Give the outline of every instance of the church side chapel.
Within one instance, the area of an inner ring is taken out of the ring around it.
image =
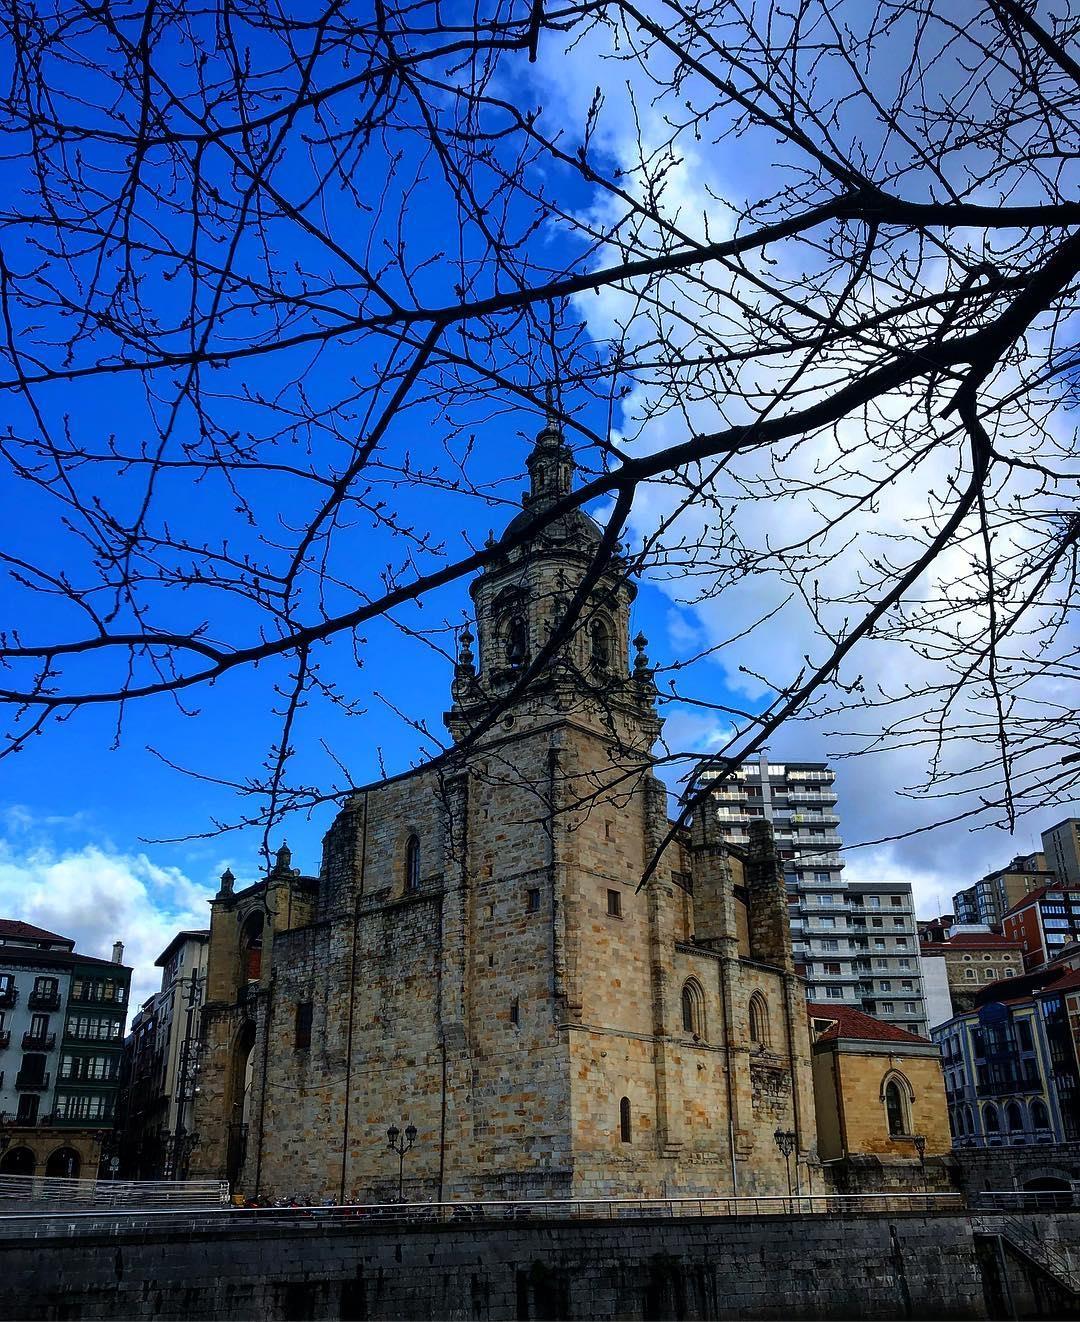
[[[267,878],[238,892],[228,872],[213,904],[193,1175],[228,1177],[246,1196],[379,1201],[398,1197],[399,1161],[387,1146],[387,1127],[416,1126],[415,1142],[401,1165],[406,1200],[788,1193],[787,1165],[773,1136],[778,1129],[795,1135],[792,1173],[817,1160],[808,1030],[802,987],[794,971],[783,881],[767,822],[757,823],[746,852],[724,846],[711,807],[667,847],[647,884],[638,883],[669,830],[665,789],[650,770],[649,753],[661,730],[645,638],[630,639],[630,608],[637,590],[617,557],[594,584],[576,626],[527,686],[520,678],[558,628],[600,545],[601,530],[581,509],[563,513],[530,535],[530,525],[572,489],[575,462],[560,428],[549,418],[529,456],[530,489],[510,529],[521,540],[474,580],[475,631],[462,629],[446,724],[464,752],[447,768],[417,772],[349,796],[326,834],[318,877],[300,874],[283,848]],[[517,686],[524,690],[492,720],[494,704]]]

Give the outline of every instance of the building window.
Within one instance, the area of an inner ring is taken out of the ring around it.
[[[842,988],[830,985],[826,989],[827,998],[832,999],[842,999],[843,993],[843,989]]]
[[[976,976],[975,970],[971,968],[966,968],[964,972],[965,979],[970,980],[974,980]]]
[[[688,979],[682,988],[681,1005],[683,1030],[693,1035],[696,1040],[705,1038],[704,1017],[704,997],[701,987],[695,979]]]
[[[610,626],[604,618],[598,617],[593,620],[590,631],[591,641],[591,662],[595,669],[605,672],[611,669],[613,657],[612,635]]]
[[[910,1131],[907,1112],[908,1099],[898,1078],[894,1077],[885,1084],[884,1099],[889,1136],[896,1137],[907,1135]]]
[[[405,850],[405,891],[414,891],[419,889],[421,858],[420,843],[416,834],[412,834],[407,840]]]
[[[902,906],[902,897],[894,894],[890,899],[891,906],[898,908]]]
[[[984,971],[984,981],[993,981],[996,975],[993,968],[986,968]]]
[[[1020,1108],[1016,1102],[1010,1102],[1006,1108],[1006,1122],[1008,1130],[1012,1133],[1023,1132],[1023,1121]]]
[[[1022,1051],[1031,1052],[1034,1048],[1032,1030],[1030,1022],[1025,1019],[1018,1019],[1016,1023],[1019,1044]]]
[[[987,1104],[983,1110],[984,1127],[987,1133],[991,1133],[996,1134],[1000,1132],[1000,1119],[996,1107],[991,1104]]]
[[[1050,1129],[1050,1124],[1048,1111],[1044,1103],[1041,1100],[1037,1099],[1032,1102],[1031,1109],[1031,1115],[1033,1128],[1038,1129]]]
[[[527,892],[527,912],[532,913],[539,912],[541,905],[541,892],[539,888],[530,888]]]
[[[510,1023],[516,1027],[520,1024],[520,1001],[516,998],[511,1002],[510,1011]]]
[[[607,913],[609,917],[614,917],[618,918],[622,917],[621,893],[620,891],[608,889],[607,894]]]
[[[295,1011],[294,1040],[295,1049],[301,1050],[310,1048],[311,1040],[313,1009],[313,1002],[302,1002],[296,1004]]]
[[[623,1097],[620,1102],[620,1138],[622,1143],[630,1143],[632,1138],[631,1129],[631,1111],[630,1102],[627,1097]]]
[[[528,659],[528,635],[526,622],[523,615],[514,613],[506,620],[503,627],[503,647],[505,660],[508,667],[514,670],[523,668]]]
[[[767,1003],[763,995],[759,992],[755,992],[751,997],[749,1004],[749,1030],[751,1042],[764,1048],[768,1048],[770,1041],[769,1020]],[[832,988],[826,990],[831,993]]]
[[[16,1122],[21,1125],[34,1125],[37,1121],[40,1097],[36,1094],[24,1094],[19,1097]]]

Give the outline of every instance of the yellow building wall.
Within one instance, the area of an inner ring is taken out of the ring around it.
[[[943,1078],[939,1057],[882,1052],[869,1048],[863,1053],[847,1045],[826,1044],[815,1047],[813,1073],[820,1158],[827,1161],[850,1155],[872,1155],[911,1158],[916,1155],[913,1143],[907,1136],[890,1136],[884,1101],[885,1083],[890,1076],[900,1075],[911,1086],[908,1100],[911,1134],[922,1134],[926,1140],[925,1156],[943,1155],[952,1149]]]

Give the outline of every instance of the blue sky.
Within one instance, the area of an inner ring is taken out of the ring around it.
[[[234,787],[257,775],[275,734],[288,661],[239,672],[179,700],[165,696],[128,705],[118,737],[115,709],[82,709],[0,764],[0,904],[4,912],[70,933],[91,953],[106,954],[114,939],[125,939],[144,995],[153,983],[152,961],[177,926],[197,924],[226,864],[243,880],[258,874],[261,831],[219,832],[215,824],[236,822],[249,804]],[[524,458],[540,420],[523,408],[484,398],[448,409],[420,398],[395,416],[381,452],[389,463],[456,477],[463,463],[481,494],[443,491],[382,471],[370,496],[400,509],[406,527],[390,530],[375,508],[353,510],[334,535],[328,605],[342,610],[378,583],[382,567],[429,566],[462,553],[508,522],[525,481]],[[362,640],[338,639],[317,653],[321,676],[358,710],[314,699],[300,714],[289,777],[299,783],[329,787],[403,770],[432,748],[400,714],[444,736],[441,715],[448,702],[452,632],[469,603],[464,581],[363,630]],[[316,353],[303,348],[206,374],[215,418],[223,431],[258,437],[261,450],[296,468],[339,464],[366,423],[361,389],[389,350],[381,340],[353,336]],[[188,469],[163,476],[153,497],[154,526],[180,528],[192,542],[280,566],[322,492],[305,477],[237,475],[235,488],[212,474],[195,483]],[[1058,804],[1026,819],[1018,838],[956,826],[850,856],[851,875],[910,880],[926,912],[1016,850],[1034,847],[1038,830],[1067,814]],[[591,39],[567,53],[546,33],[535,68],[518,61],[503,93],[518,104],[544,103],[546,121],[575,139],[600,78],[612,107],[593,141],[607,166],[633,164],[624,94],[633,68],[603,69]],[[161,372],[150,384],[132,375],[40,390],[33,401],[54,438],[72,429],[85,446],[103,452],[114,438],[129,454],[154,441],[177,382]],[[643,582],[632,625],[649,635],[653,660],[661,665],[718,642],[772,602],[777,585],[755,580],[718,603],[689,604],[678,578]],[[843,834],[853,844],[931,821],[937,805],[916,805],[902,793],[925,769],[925,752],[886,752],[838,767]],[[5,550],[78,580],[92,570],[87,546],[56,495],[5,471]],[[667,205],[692,219],[714,198],[738,201],[764,190],[774,159],[737,141],[685,143],[683,163],[671,176]],[[692,688],[713,703],[754,708],[764,693],[748,673],[798,664],[805,646],[804,621],[789,611],[752,640],[730,646],[696,668]],[[445,298],[459,276],[454,259],[481,251],[477,232],[460,237],[430,172],[408,231],[415,256],[433,259],[418,280],[421,295]],[[198,588],[181,593],[151,582],[145,600],[175,630],[209,624],[219,638],[245,642],[262,617],[249,603]],[[68,606],[0,575],[0,614],[28,641],[82,627]],[[78,471],[81,490],[125,517],[142,501],[144,479],[138,466]],[[782,732],[771,746],[776,757],[822,760],[851,746],[826,725],[804,722]],[[672,743],[687,749],[711,750],[729,734],[724,719],[695,708],[666,708]],[[333,809],[327,804],[274,830],[274,843],[287,835],[297,865],[314,872]],[[177,315],[187,297],[184,275],[148,264],[143,294],[164,319]],[[583,216],[606,205],[575,177],[553,168],[548,183],[568,210]],[[564,230],[552,222],[529,237],[532,259],[557,266],[574,256]],[[617,297],[589,297],[577,305],[587,335],[608,334],[623,310]],[[311,272],[329,268],[316,242],[277,222],[273,237]],[[532,387],[549,373],[540,339],[521,334],[515,379]],[[192,408],[179,410],[168,453],[179,456],[209,443]],[[291,196],[303,196],[311,181],[303,152],[288,154],[274,182]],[[880,644],[861,662],[877,680],[903,673],[905,658]],[[635,511],[631,541],[664,515],[664,492],[645,492]],[[3,422],[17,437],[34,435],[38,425],[23,402],[7,398]],[[327,201],[329,221],[348,236],[359,215],[344,190]],[[766,531],[798,522],[806,508],[780,501],[758,514]],[[918,491],[877,516],[888,536],[895,520],[919,516]],[[2,167],[7,194],[18,198],[28,182],[24,163],[10,156]],[[8,237],[5,255],[11,266],[27,270],[37,258],[21,239]],[[88,689],[117,673],[97,658],[74,670]],[[68,86],[92,101],[101,72],[88,65]],[[658,423],[638,443],[658,445],[683,424],[677,416]],[[606,420],[595,401],[574,399],[583,421],[602,431]],[[356,178],[373,179],[389,166],[375,145]],[[300,613],[319,608],[315,575],[307,576],[300,595]],[[394,238],[393,212],[373,223],[379,241]],[[182,223],[151,206],[144,219],[168,227]],[[731,219],[718,204],[709,222],[714,237]],[[721,405],[694,413],[695,425],[713,425]],[[219,255],[228,235],[206,236],[207,253]],[[48,333],[70,331],[70,320],[53,313]],[[640,98],[644,135],[660,131]],[[27,346],[43,316],[26,311]],[[418,548],[410,530],[427,532],[432,546]],[[301,403],[316,415],[312,423],[294,420]],[[614,425],[626,425],[636,400],[630,399]],[[237,335],[252,333],[238,310]],[[102,337],[75,352],[97,352]]]

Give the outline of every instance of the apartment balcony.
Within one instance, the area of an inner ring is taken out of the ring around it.
[[[1037,1076],[1025,1075],[1011,1081],[1007,1080],[984,1083],[976,1085],[976,1092],[979,1097],[997,1097],[1015,1094],[1041,1093],[1043,1089],[1042,1080]]]
[[[0,992],[0,1008],[7,1009],[14,1007],[17,1002],[18,996],[18,989],[13,985]]]
[[[835,870],[842,869],[845,865],[840,856],[833,853],[826,854],[820,853],[800,853],[794,861],[796,866],[801,869],[812,868],[818,868]]]
[[[60,995],[59,990],[44,992],[33,991],[29,994],[27,1004],[29,1009],[33,1010],[48,1011],[58,1010],[60,1006]]]
[[[41,1073],[21,1071],[16,1075],[15,1086],[17,1090],[26,1091],[44,1091],[48,1089],[50,1084],[50,1072]]]
[[[795,810],[790,810],[782,814],[797,826],[834,826],[838,824],[839,818],[835,813],[828,813],[812,814]]]
[[[831,832],[821,835],[811,836],[803,827],[792,833],[792,843],[797,846],[812,846],[816,848],[824,848],[832,846],[838,846],[842,844],[842,839],[838,834]]]
[[[56,1041],[56,1033],[38,1033],[28,1030],[22,1036],[22,1045],[24,1050],[37,1051],[46,1051],[54,1048]]]
[[[838,802],[838,797],[836,793],[826,790],[816,790],[790,785],[786,791],[789,801],[814,804],[834,804]]]

